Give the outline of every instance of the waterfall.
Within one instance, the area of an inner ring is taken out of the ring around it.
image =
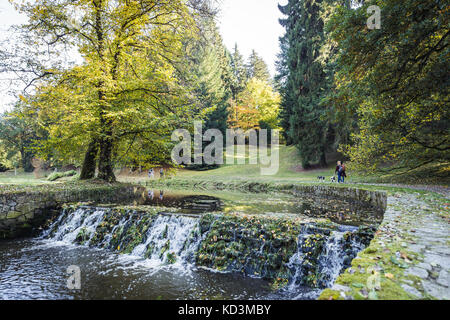
[[[194,256],[201,240],[198,218],[176,215],[149,214],[147,215],[130,211],[121,212],[106,208],[94,208],[82,206],[76,209],[65,209],[57,220],[42,233],[41,238],[72,244],[80,244],[86,246],[104,248],[109,250],[156,261],[160,264],[176,264],[180,265],[194,262]]]
[[[105,211],[101,209],[97,209],[93,211],[82,207],[80,207],[71,214],[62,214],[58,220],[50,226],[48,230],[44,231],[43,236],[44,238],[49,237],[53,240],[69,243],[75,243],[76,238],[81,232],[92,235],[101,221],[105,213]]]
[[[288,266],[293,272],[292,278],[289,284],[288,288],[292,290],[301,285],[307,285],[312,287],[323,288],[332,286],[334,282],[342,271],[349,267],[352,260],[365,246],[352,235],[356,228],[343,228],[323,234],[313,234],[306,226],[302,231],[298,238],[298,250],[290,259]]]
[[[159,215],[148,230],[146,236],[147,240],[143,243],[139,245],[132,251],[132,255],[144,257],[154,260],[160,260],[165,263],[187,262],[194,263],[194,255],[199,245],[201,238],[199,237],[200,233],[198,229],[198,219],[190,217],[177,216],[173,215]]]
[[[324,250],[319,260],[319,264],[320,272],[325,275],[324,278],[323,286],[332,286],[334,282],[342,271],[347,267],[360,250],[361,251],[364,247],[361,243],[352,239],[347,244],[347,250],[346,247],[346,243],[344,238],[345,232],[339,231],[334,231],[325,244]]]
[[[233,223],[228,225],[223,216],[205,215],[201,217],[173,214],[140,212],[122,209],[81,206],[82,207],[64,209],[60,216],[42,234],[42,238],[60,242],[104,249],[134,257],[150,266],[172,265],[179,266],[194,265],[229,272],[237,272],[270,280],[282,275],[288,284],[287,289],[294,292],[301,287],[322,288],[331,286],[342,271],[349,266],[356,254],[366,246],[361,241],[364,231],[357,227],[332,225],[322,226],[312,223],[305,224],[300,229],[297,239],[279,238],[268,241]],[[261,234],[267,231],[260,229]]]

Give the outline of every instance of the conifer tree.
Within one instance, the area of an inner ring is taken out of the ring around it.
[[[244,90],[247,80],[247,74],[245,66],[243,57],[239,51],[236,43],[231,57],[231,66],[233,74],[232,91],[232,96],[233,100],[237,99],[238,94]]]
[[[283,79],[282,87],[281,124],[284,129],[287,140],[297,146],[301,154],[303,167],[307,168],[313,163],[318,162],[322,165],[326,165],[326,152],[330,144],[331,125],[327,117],[327,106],[322,103],[330,87],[330,83],[323,63],[319,61],[321,50],[325,39],[323,29],[324,23],[321,17],[321,10],[322,0],[290,0],[286,6],[279,6],[280,11],[288,17],[279,22],[286,28],[286,34],[280,41],[282,45],[281,61],[287,65],[287,70],[283,70],[284,74],[278,77],[278,80]]]
[[[269,73],[268,67],[264,60],[257,54],[255,50],[252,50],[247,66],[247,76],[249,79],[254,78],[264,81],[269,82],[270,80],[270,71]]]

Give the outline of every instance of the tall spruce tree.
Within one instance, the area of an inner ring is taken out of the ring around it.
[[[214,20],[208,17],[200,19],[197,22],[201,35],[194,44],[190,43],[190,52],[188,52],[188,63],[190,67],[186,71],[185,75],[187,82],[195,96],[195,99],[200,113],[204,115],[204,120],[203,129],[206,130],[212,128],[221,130],[224,135],[227,126],[228,108],[231,95],[231,90],[234,77],[231,67],[231,55],[225,47]]]
[[[268,67],[264,60],[259,56],[255,50],[252,50],[252,52],[248,60],[247,69],[247,76],[249,79],[254,78],[256,78],[263,81],[269,82],[270,80],[270,73],[268,69]]]
[[[232,96],[233,100],[236,100],[239,93],[241,93],[245,88],[246,83],[248,78],[247,79],[247,74],[245,66],[244,59],[239,50],[236,43],[233,52],[231,56],[231,66],[233,74],[232,91]]]
[[[279,22],[286,30],[285,36],[280,37],[280,51],[277,57],[276,66],[275,84],[277,89],[280,93],[282,100],[279,116],[281,129],[283,127],[282,135],[287,145],[292,145],[294,142],[291,133],[291,124],[290,117],[292,113],[292,108],[294,104],[293,99],[293,92],[289,89],[288,84],[289,72],[288,61],[289,43],[288,39],[289,31],[293,24],[294,19],[280,19]],[[287,16],[290,12],[288,6],[279,6],[281,12]]]
[[[282,49],[280,59],[281,63],[285,63],[287,67],[277,79],[282,81],[281,125],[284,129],[287,142],[295,144],[299,149],[302,159],[302,165],[306,168],[317,161],[321,166],[326,166],[326,152],[332,142],[330,138],[332,131],[330,122],[327,118],[327,106],[322,103],[330,88],[330,80],[327,76],[326,67],[319,60],[325,37],[323,31],[324,23],[321,17],[321,7],[323,0],[289,0],[287,5],[279,7],[280,11],[288,17],[279,21],[286,30],[286,34],[280,41]]]

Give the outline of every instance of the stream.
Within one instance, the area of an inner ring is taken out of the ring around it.
[[[306,255],[300,249],[289,258],[288,268],[292,269],[292,276],[289,284],[280,290],[272,290],[270,281],[254,276],[246,276],[230,270],[224,272],[197,265],[196,254],[208,231],[201,234],[199,220],[204,212],[237,212],[284,217],[294,216],[309,220],[314,219],[310,206],[287,194],[270,194],[248,195],[236,193],[211,194],[182,191],[169,191],[149,190],[147,198],[138,205],[146,207],[156,207],[159,213],[148,220],[145,216],[132,213],[117,216],[107,207],[96,205],[82,206],[73,211],[63,211],[37,238],[0,241],[0,299],[221,299],[315,299],[322,289],[308,287],[301,281],[305,271],[303,265]],[[341,227],[328,235],[318,260],[318,271],[326,275],[324,283],[330,286],[343,269],[348,255],[355,255],[364,248],[363,244],[353,241],[346,254],[342,253],[344,233],[358,229],[359,224],[367,224],[366,214],[362,214],[358,221],[350,214],[346,215],[351,210],[344,210],[327,218],[340,222]],[[81,272],[81,289],[67,289],[67,267],[77,265]],[[311,232],[306,228],[298,235],[298,247],[302,247]],[[107,221],[114,221],[108,229]],[[98,230],[104,230],[101,238]]]

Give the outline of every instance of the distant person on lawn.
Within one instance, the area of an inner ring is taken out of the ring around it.
[[[160,178],[164,178],[164,170],[162,167],[160,170]]]
[[[154,171],[152,167],[148,172],[148,176],[150,179],[154,178]]]
[[[347,177],[346,174],[346,168],[344,163],[342,163],[341,168],[341,180],[343,184],[345,179]]]
[[[338,183],[340,183],[341,179],[341,161],[338,161],[337,164],[335,171],[335,175],[336,173],[338,177]]]

